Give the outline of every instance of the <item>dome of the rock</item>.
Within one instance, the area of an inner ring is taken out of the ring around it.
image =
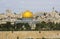
[[[27,10],[28,11],[26,11],[22,14],[22,18],[33,18],[33,13]]]

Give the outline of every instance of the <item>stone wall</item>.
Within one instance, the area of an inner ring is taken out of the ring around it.
[[[60,38],[60,31],[0,31],[0,39],[23,39],[34,38],[34,39],[39,38]]]

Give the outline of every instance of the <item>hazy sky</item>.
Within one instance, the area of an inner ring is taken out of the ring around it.
[[[60,11],[60,0],[0,0],[0,13],[3,12],[5,12],[6,9],[11,9],[13,11],[17,13],[17,12],[21,12],[27,10],[29,10],[33,12],[42,11],[51,11],[53,6],[54,7],[56,7],[54,8],[58,11]]]

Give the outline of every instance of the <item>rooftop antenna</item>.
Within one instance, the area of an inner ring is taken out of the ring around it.
[[[52,12],[54,16],[55,19],[55,7],[51,8],[53,9]]]
[[[53,7],[52,10],[53,13],[55,11],[55,7]]]

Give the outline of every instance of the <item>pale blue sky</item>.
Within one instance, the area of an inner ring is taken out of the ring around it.
[[[0,13],[3,12],[1,13],[5,12],[6,9],[10,9],[15,12],[18,13],[16,12],[21,12],[27,10],[29,10],[33,12],[42,11],[52,11],[52,7],[56,7],[54,8],[58,11],[60,11],[60,0],[0,0]]]

